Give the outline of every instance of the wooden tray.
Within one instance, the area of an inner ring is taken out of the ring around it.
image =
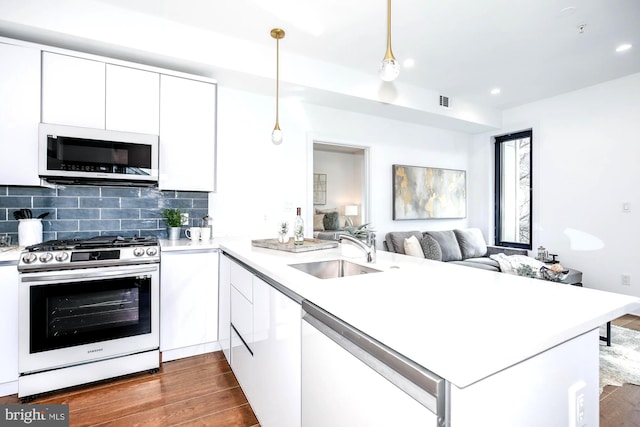
[[[252,240],[252,246],[291,252],[303,252],[327,249],[338,247],[338,242],[329,240],[311,239],[305,238],[303,245],[294,245],[292,238],[286,243],[281,243],[276,239],[264,239]]]

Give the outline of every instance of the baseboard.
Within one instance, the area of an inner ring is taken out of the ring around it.
[[[206,343],[197,345],[180,348],[177,349],[165,350],[161,352],[161,358],[162,362],[166,362],[179,359],[213,352],[221,350],[220,344],[217,342]]]
[[[17,394],[18,390],[18,380],[10,382],[0,384],[0,397],[6,396],[14,394]]]

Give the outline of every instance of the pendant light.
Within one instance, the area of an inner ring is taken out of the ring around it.
[[[283,137],[282,132],[279,126],[279,40],[284,38],[285,34],[284,30],[277,28],[273,28],[270,33],[272,38],[276,39],[276,115],[275,126],[273,130],[271,139],[273,144],[278,145],[282,143]]]
[[[379,70],[379,75],[382,80],[388,82],[393,80],[398,77],[400,70],[399,64],[392,53],[391,42],[391,0],[388,0],[387,27],[387,43],[386,52]]]

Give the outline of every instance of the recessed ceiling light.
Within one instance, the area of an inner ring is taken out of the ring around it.
[[[403,61],[403,67],[406,68],[412,68],[415,64],[415,60],[412,58],[408,58]]]
[[[630,44],[622,44],[616,48],[616,52],[623,52],[628,50],[631,49],[632,45]]]
[[[501,90],[500,88],[493,88],[492,90],[491,88],[490,94],[492,95],[496,95],[500,94]]]

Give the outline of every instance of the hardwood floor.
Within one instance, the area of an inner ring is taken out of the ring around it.
[[[640,386],[625,384],[623,387],[605,386],[604,390],[600,397],[600,427],[635,427],[640,426]],[[640,317],[632,315],[626,315],[612,321],[612,324],[623,327],[640,331]]]
[[[142,374],[125,377],[114,381],[107,381],[47,395],[36,399],[33,403],[58,403],[69,404],[70,416],[70,426],[204,426],[249,427],[260,426],[222,353],[217,352],[165,363],[158,374]],[[640,386],[626,384],[622,387],[606,386],[600,398],[600,427],[625,427],[640,426]],[[640,331],[640,317],[627,315],[611,322],[616,325]],[[0,397],[0,404],[19,403],[17,396]]]
[[[164,363],[157,374],[141,374],[124,377],[115,381],[107,381],[43,396],[32,402],[37,403],[69,404],[70,426],[216,426],[243,427],[260,426],[222,353],[217,352],[204,355]],[[0,404],[19,403],[17,396],[0,397]]]

